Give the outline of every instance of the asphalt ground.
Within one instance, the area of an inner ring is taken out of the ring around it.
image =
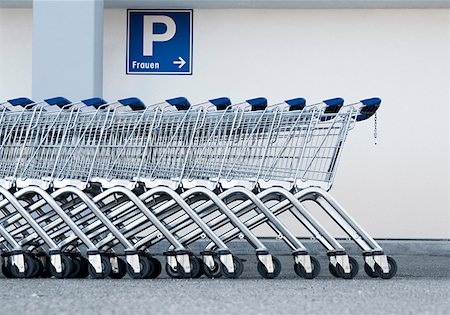
[[[168,278],[164,271],[157,280],[135,280],[127,278],[116,280],[69,279],[65,280],[51,279],[0,279],[0,314],[450,314],[450,256],[403,255],[395,257],[399,266],[396,278],[386,280],[369,278],[363,271],[362,258],[356,257],[360,263],[360,273],[352,280],[335,279],[327,270],[327,258],[323,256],[318,257],[322,266],[322,271],[318,278],[311,280],[300,279],[293,271],[292,256],[279,256],[283,267],[281,274],[277,279],[267,280],[260,277],[256,268],[256,260],[254,256],[239,256],[246,259],[244,272],[240,279],[210,279],[203,277],[199,279],[177,280]]]

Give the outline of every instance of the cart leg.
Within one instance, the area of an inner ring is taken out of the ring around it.
[[[59,253],[51,253],[50,256],[50,262],[56,272],[57,273],[61,274],[63,270],[62,269],[61,254]]]
[[[257,257],[260,262],[265,266],[267,271],[269,274],[273,274],[274,272],[274,267],[273,258],[271,254],[270,254],[266,251],[258,251],[256,254]]]
[[[101,255],[97,253],[98,254],[92,254],[88,255],[88,258],[89,262],[94,269],[96,273],[101,274],[102,272],[102,268]]]
[[[139,256],[136,252],[136,254],[127,254],[126,257],[127,264],[130,265],[134,272],[134,273],[138,274],[141,272],[139,260]]]
[[[25,260],[23,252],[22,254],[16,254],[11,257],[11,264],[12,266],[16,266],[18,269],[18,275],[21,277],[25,277]]]
[[[233,259],[233,255],[228,251],[219,251],[219,257],[220,261],[222,264],[227,270],[229,274],[233,274],[235,271]]]

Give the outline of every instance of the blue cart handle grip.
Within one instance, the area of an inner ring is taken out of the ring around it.
[[[344,99],[342,98],[335,98],[326,100],[322,101],[326,104],[326,107],[324,113],[327,114],[335,114],[339,112],[339,111],[342,107],[344,103]]]
[[[226,97],[220,97],[222,98],[218,98],[209,100],[209,102],[213,104],[216,108],[218,110],[224,110],[229,106],[232,104],[230,99]]]
[[[145,104],[139,99],[135,97],[130,97],[132,98],[128,98],[119,100],[117,101],[124,106],[128,106],[130,109],[134,111],[145,110],[146,108]]]
[[[187,99],[188,98],[182,97],[176,97],[178,98],[174,98],[166,100],[166,102],[173,106],[175,106],[177,110],[181,111],[188,110],[191,106],[191,105]]]
[[[332,99],[324,100],[323,102],[326,106],[323,113],[326,114],[319,119],[322,121],[328,121],[337,116],[332,114],[338,114],[344,103],[344,99],[340,98],[334,98]]]
[[[63,97],[56,97],[52,98],[43,100],[49,105],[53,105],[57,106],[61,108],[67,105],[71,104],[71,101]]]
[[[294,99],[287,100],[285,101],[289,106],[289,111],[303,110],[306,105],[306,100],[303,98],[296,98]]]
[[[374,115],[380,106],[381,102],[381,98],[372,98],[368,99],[360,100],[363,105],[360,109],[358,114],[356,118],[356,121],[362,121],[367,119]]]
[[[266,98],[262,97],[258,97],[260,98],[257,98],[246,100],[247,103],[251,105],[251,111],[256,111],[265,110],[267,106],[268,103]]]
[[[92,98],[83,100],[81,101],[84,105],[89,106],[91,106],[97,109],[101,106],[107,104],[107,103],[104,99],[96,97],[97,98]]]
[[[22,97],[20,98],[13,99],[6,101],[9,103],[14,106],[20,106],[24,107],[31,104],[34,104],[35,102],[28,98]]]

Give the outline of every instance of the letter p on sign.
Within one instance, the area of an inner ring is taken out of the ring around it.
[[[168,16],[160,15],[148,15],[143,17],[143,56],[153,56],[153,46],[155,42],[164,42],[168,41],[173,38],[176,33],[176,24],[174,20]],[[159,34],[154,32],[154,24],[164,24],[166,27],[166,32]]]

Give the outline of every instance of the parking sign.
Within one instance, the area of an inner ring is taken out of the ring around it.
[[[169,74],[188,75],[192,74],[192,52],[193,10],[132,10],[128,10],[127,29],[127,74]]]

